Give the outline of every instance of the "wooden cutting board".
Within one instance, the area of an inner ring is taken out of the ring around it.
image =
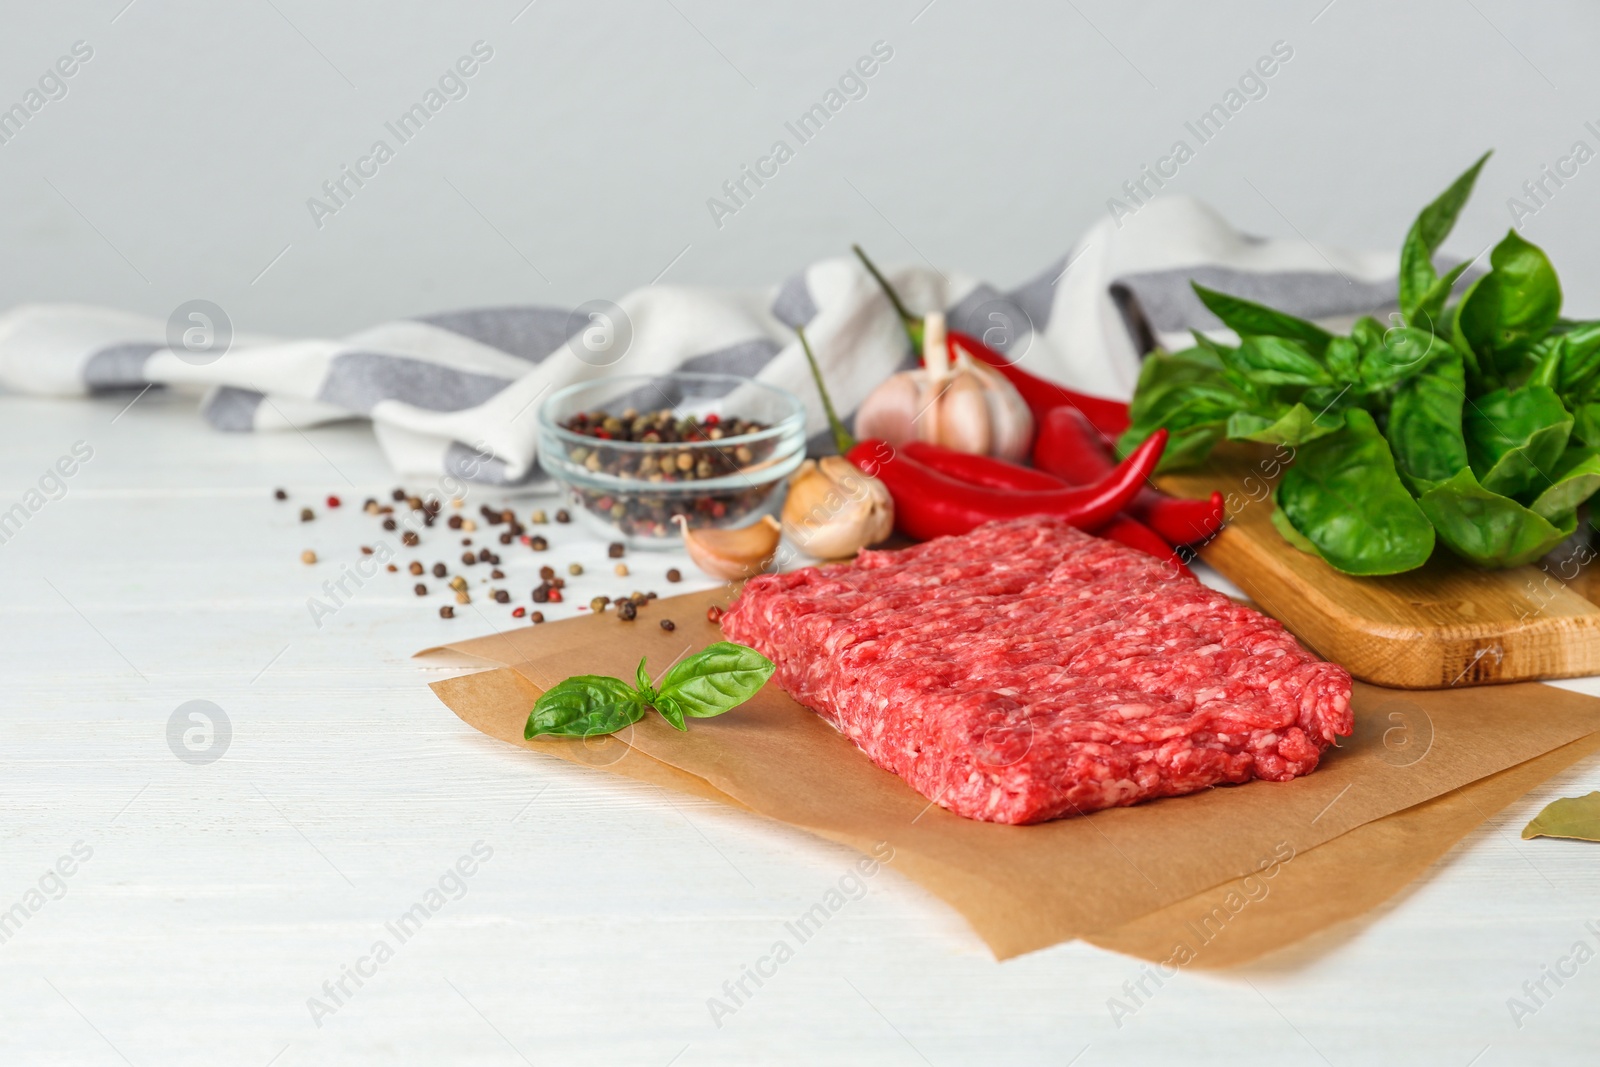
[[[1319,654],[1346,667],[1355,677],[1379,685],[1401,688],[1431,688],[1600,674],[1600,562],[1586,541],[1569,541],[1538,563],[1495,572],[1472,567],[1440,548],[1422,569],[1389,577],[1351,577],[1286,543],[1271,522],[1271,489],[1280,470],[1270,452],[1220,451],[1204,468],[1162,476],[1161,487],[1176,495],[1203,498],[1215,489],[1225,495],[1230,524],[1200,551],[1199,556]]]

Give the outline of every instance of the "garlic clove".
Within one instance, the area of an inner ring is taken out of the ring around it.
[[[1030,410],[1017,389],[996,369],[975,359],[969,359],[970,371],[984,383],[988,407],[991,438],[986,454],[1014,462],[1023,462],[1027,457],[1036,427]]]
[[[894,374],[872,391],[859,407],[855,419],[855,433],[859,439],[881,439],[895,446],[917,438],[916,417],[923,404],[918,372],[907,371]]]
[[[863,548],[888,538],[893,526],[893,501],[882,481],[866,475],[842,456],[827,456],[818,461],[807,460],[792,478],[783,511],[783,531],[798,548],[818,559],[850,558]]]
[[[949,380],[947,389],[932,408],[938,411],[939,436],[938,443],[955,450],[971,454],[986,455],[991,451],[991,409],[986,389],[980,379],[972,373],[962,371]]]
[[[691,529],[682,514],[673,517],[682,531],[685,549],[696,566],[710,576],[726,580],[734,580],[748,577],[763,570],[773,559],[781,539],[781,525],[770,515],[764,516],[754,524],[734,529],[718,528]]]

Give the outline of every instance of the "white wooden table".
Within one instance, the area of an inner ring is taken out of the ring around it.
[[[1593,1062],[1600,1040],[1600,962],[1589,961],[1518,1029],[1506,1004],[1582,940],[1599,948],[1600,847],[1517,839],[1521,825],[1548,799],[1600,788],[1600,763],[1590,761],[1497,816],[1396,901],[1362,921],[1235,973],[1184,973],[1118,1027],[1106,1006],[1142,964],[1077,943],[998,965],[952,911],[888,868],[734,1014],[715,1026],[707,1006],[856,860],[853,852],[753,817],[511,749],[473,732],[436,701],[411,653],[434,642],[515,624],[498,604],[447,622],[411,593],[412,576],[379,574],[317,628],[305,603],[377,532],[359,504],[395,486],[364,425],[276,435],[221,435],[204,428],[189,403],[152,392],[119,416],[127,398],[61,403],[0,396],[0,512],[12,506],[79,440],[94,453],[0,548],[4,595],[0,905],[11,917],[0,944],[0,1064],[633,1064],[863,1063],[868,1064],[1512,1064]],[[215,762],[182,761],[168,744],[168,719],[194,699],[223,708],[232,736]],[[572,579],[567,608],[615,585],[602,545],[565,526],[551,562],[579,560],[604,576]],[[403,944],[387,928],[445,877],[446,902]],[[629,587],[666,589],[659,574],[676,560],[632,554]],[[419,559],[457,559],[462,550],[440,525],[427,533]],[[504,552],[511,588],[532,587],[535,562],[526,551]],[[379,938],[399,947],[381,963],[368,957]],[[297,557],[310,546],[325,562],[308,568]],[[332,491],[346,503],[333,515],[320,502]],[[310,997],[333,1009],[314,1020]]]

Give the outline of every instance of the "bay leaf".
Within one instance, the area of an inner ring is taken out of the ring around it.
[[[1547,805],[1522,831],[1522,839],[1529,839],[1540,836],[1595,841],[1600,841],[1600,790],[1580,797],[1558,799]]]

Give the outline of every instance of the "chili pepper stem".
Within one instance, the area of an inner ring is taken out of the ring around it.
[[[894,288],[864,251],[859,244],[852,244],[852,249],[868,271],[876,280],[898,314],[914,348],[920,350],[922,341],[917,328],[921,323],[921,318],[910,313]]]
[[[813,377],[833,435],[836,449],[842,456],[855,446],[856,442],[837,415],[826,387],[818,364],[802,327],[795,327],[796,332],[809,365]]]

